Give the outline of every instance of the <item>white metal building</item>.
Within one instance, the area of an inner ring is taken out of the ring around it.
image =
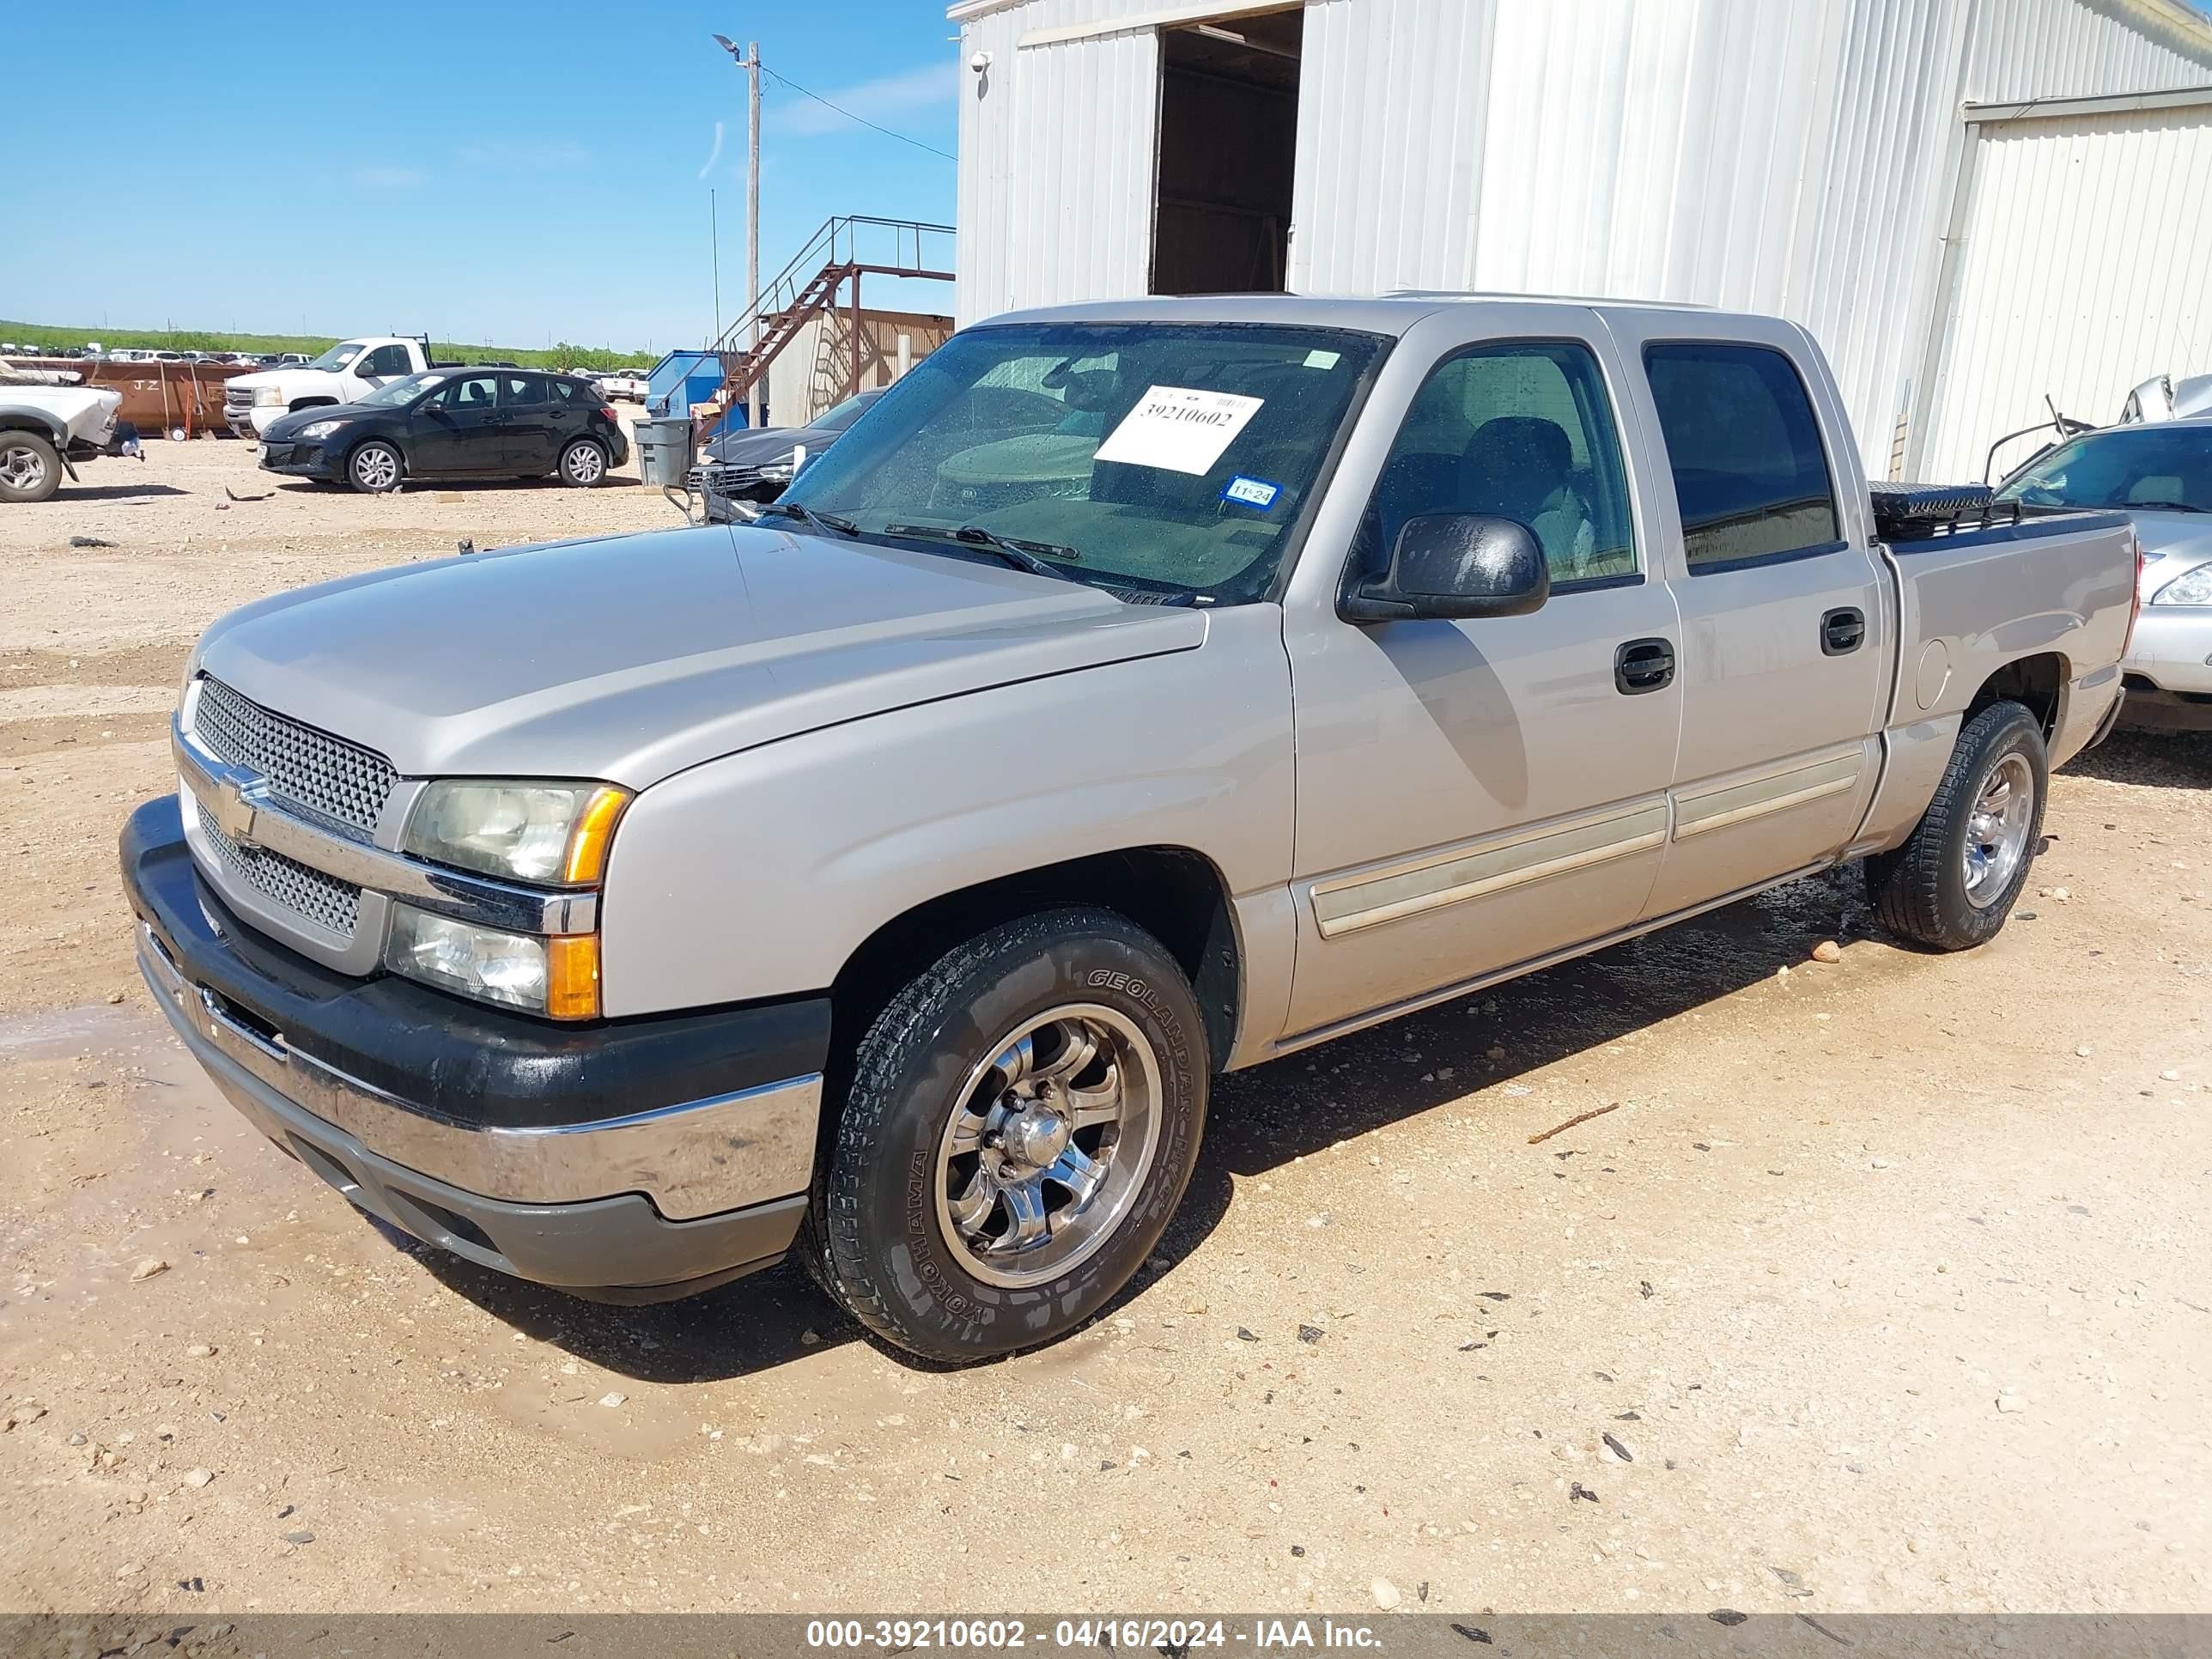
[[[1428,287],[1659,298],[1778,313],[1809,325],[1831,355],[1876,476],[1978,477],[1990,441],[2043,415],[2046,392],[2069,414],[2109,422],[2132,386],[2154,374],[2212,371],[2212,24],[2179,0],[963,0],[949,9],[963,32],[957,307],[963,323],[1017,307],[1127,294],[1279,288],[1311,294]]]

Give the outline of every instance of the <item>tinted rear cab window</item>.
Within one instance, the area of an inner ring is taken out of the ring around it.
[[[1692,575],[1829,550],[1841,546],[1840,520],[1818,423],[1802,379],[1786,355],[1769,348],[1720,343],[1674,343],[1647,345],[1644,360],[1675,485],[1689,568]]]

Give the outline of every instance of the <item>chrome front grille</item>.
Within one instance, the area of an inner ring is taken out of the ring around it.
[[[261,708],[213,678],[202,678],[192,732],[202,746],[228,763],[264,776],[272,797],[365,835],[373,833],[398,779],[391,763],[374,752]]]
[[[253,406],[254,389],[226,384],[224,396],[226,412],[243,412]]]
[[[307,921],[344,941],[351,941],[358,920],[362,889],[268,848],[242,847],[225,834],[209,812],[199,814],[199,830],[218,854],[223,874],[252,890],[270,903]]]

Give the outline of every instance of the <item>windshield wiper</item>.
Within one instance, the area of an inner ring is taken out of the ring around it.
[[[854,521],[839,516],[819,514],[798,502],[780,500],[764,506],[760,510],[761,517],[773,514],[799,521],[817,529],[833,531],[852,538],[860,535],[860,527]]]
[[[1014,568],[1031,574],[1081,584],[1081,579],[1053,563],[1048,559],[1079,562],[1081,556],[1074,548],[1048,543],[1006,538],[976,525],[955,527],[922,525],[887,525],[884,534],[951,540],[987,549]]]
[[[2212,507],[2186,502],[2163,501],[2130,501],[2125,504],[2127,509],[2196,513],[2212,513]]]

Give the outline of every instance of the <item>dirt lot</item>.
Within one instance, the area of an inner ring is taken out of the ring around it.
[[[1847,871],[1496,993],[1227,1080],[1186,1212],[1133,1292],[1102,1323],[1054,1350],[964,1374],[917,1369],[863,1341],[789,1268],[673,1308],[609,1310],[507,1284],[382,1235],[257,1137],[199,1080],[137,984],[112,860],[125,811],[168,782],[161,732],[191,636],[223,609],[272,589],[446,550],[673,523],[644,489],[475,488],[376,500],[263,483],[239,445],[198,442],[100,466],[51,504],[0,511],[0,799],[13,878],[0,928],[0,1609],[1293,1609],[1910,1610],[2212,1608],[2205,1376],[2212,1368],[2204,921],[2212,745],[2119,739],[2057,779],[2027,912],[1992,947],[1960,958],[1915,955],[1875,934]],[[1532,1135],[1614,1102],[1616,1109],[1536,1146]]]

